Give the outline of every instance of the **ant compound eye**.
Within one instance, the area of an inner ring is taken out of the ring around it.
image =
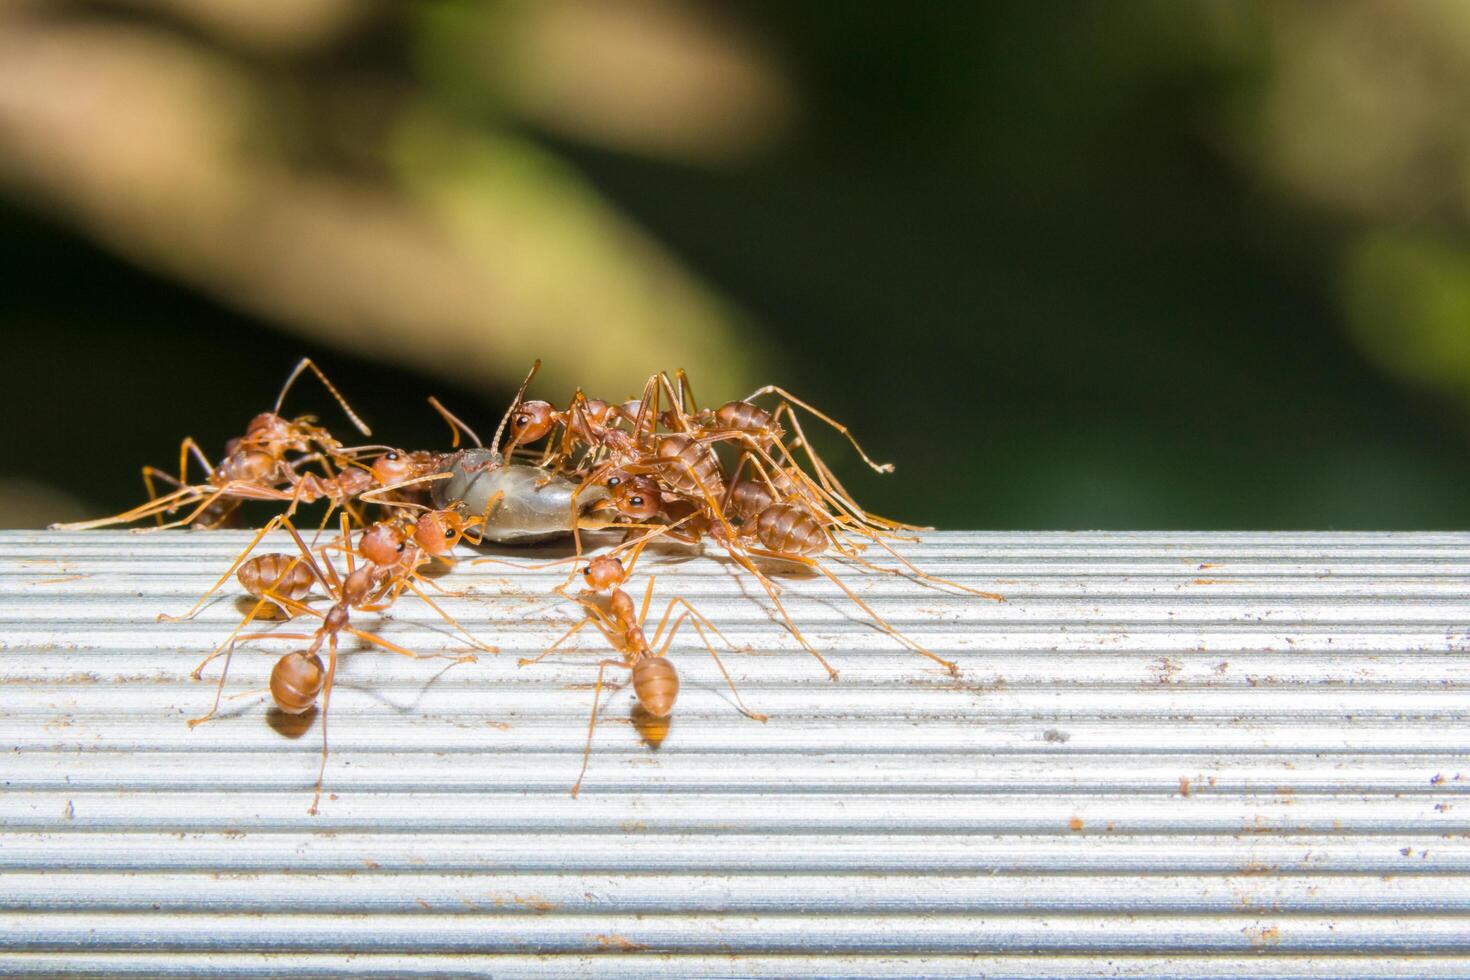
[[[590,576],[592,573],[592,569],[590,565],[583,568],[582,573],[585,576]]]
[[[389,451],[391,452],[386,453],[384,458],[385,458],[391,461],[399,459],[399,454],[396,452]]]
[[[524,414],[516,417],[515,421],[518,426],[525,426],[529,424],[530,418]]]
[[[453,528],[447,527],[444,530],[444,537],[447,539],[453,537],[455,532]]]
[[[630,500],[631,505],[635,507],[641,507],[644,503],[644,498],[640,496],[632,496]]]
[[[611,488],[620,485],[622,481],[622,478],[617,476],[613,476],[606,481],[606,485]]]
[[[397,546],[396,550],[401,553],[405,550],[405,543],[400,542]]]

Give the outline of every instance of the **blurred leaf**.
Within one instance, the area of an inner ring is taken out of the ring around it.
[[[1344,268],[1343,295],[1353,334],[1368,356],[1403,379],[1453,393],[1470,403],[1470,250],[1457,244],[1421,235],[1386,232],[1369,235],[1351,249]]]

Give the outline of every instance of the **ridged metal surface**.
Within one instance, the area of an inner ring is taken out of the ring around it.
[[[437,583],[466,593],[441,605],[502,654],[458,667],[365,650],[345,655],[331,707],[332,753],[320,815],[307,815],[320,749],[320,722],[300,734],[271,723],[261,688],[285,641],[252,642],[235,655],[224,716],[192,730],[184,722],[209,707],[216,674],[194,682],[188,672],[241,618],[233,588],[189,623],[156,623],[155,614],[187,609],[247,539],[239,533],[0,533],[0,743],[6,747],[0,808],[0,975],[464,975],[1369,977],[1470,976],[1470,534],[939,533],[904,550],[921,568],[1006,595],[1004,604],[834,563],[848,583],[894,625],[962,667],[960,679],[894,644],[826,579],[782,576],[783,602],[842,674],[835,684],[779,624],[759,587],[715,558],[644,557],[630,590],[657,574],[654,611],[682,595],[748,651],[723,656],[747,704],[771,717],[763,724],[744,718],[694,632],[682,631],[672,653],[684,682],[670,732],[656,750],[632,717],[627,686],[606,696],[584,793],[572,799],[602,639],[589,628],[569,652],[518,668],[581,615],[550,591],[566,569],[527,569],[555,551],[522,553],[513,566],[463,563]],[[353,622],[423,653],[465,648],[421,602],[408,596],[383,620],[361,613]]]

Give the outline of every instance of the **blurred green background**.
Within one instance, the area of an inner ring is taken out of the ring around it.
[[[26,526],[119,510],[141,500],[140,465],[176,466],[178,440],[190,433],[214,454],[271,400],[296,358],[313,355],[388,443],[444,447],[448,432],[423,401],[432,392],[488,431],[534,356],[547,364],[534,392],[561,405],[576,384],[609,399],[631,396],[654,369],[687,367],[702,403],[781,383],[849,423],[875,457],[897,463],[893,477],[868,475],[833,437],[818,440],[861,499],[882,514],[952,528],[1438,528],[1470,525],[1470,3],[1204,3],[675,3],[656,0],[382,3],[365,0],[4,0],[0,10],[0,313],[6,336],[0,524]],[[319,389],[303,385],[285,407],[343,424]]]

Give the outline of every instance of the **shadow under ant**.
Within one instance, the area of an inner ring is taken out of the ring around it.
[[[270,707],[265,714],[265,720],[268,726],[277,733],[289,739],[298,739],[310,730],[319,713],[319,708],[315,704],[305,712],[295,714],[286,712],[275,706]]]
[[[670,733],[674,719],[674,714],[663,717],[656,716],[647,711],[636,699],[630,712],[630,719],[641,740],[650,750],[657,751]]]
[[[421,700],[444,676],[450,669],[462,665],[450,661],[414,689],[412,699],[405,704],[392,699],[376,687],[359,687],[351,685],[343,685],[345,689],[355,690],[398,714],[407,715],[418,712]],[[338,684],[342,684],[339,674]],[[348,661],[344,657],[344,664]]]
[[[291,618],[275,605],[268,603],[254,613],[254,620],[273,622],[285,622]],[[251,614],[260,601],[256,596],[247,594],[238,596],[233,599],[234,608],[243,616]],[[210,606],[206,605],[200,611],[207,610]]]

